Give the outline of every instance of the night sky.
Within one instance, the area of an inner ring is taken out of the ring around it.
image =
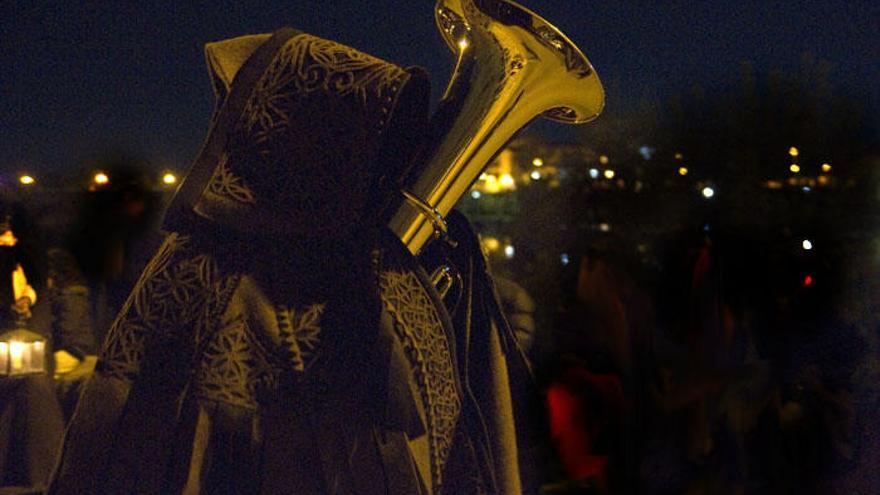
[[[143,2],[51,2],[9,1],[0,3],[0,173],[62,171],[94,161],[104,153],[123,150],[150,161],[155,167],[186,170],[200,145],[214,104],[203,57],[203,43],[250,33],[267,32],[286,25],[331,38],[402,65],[423,65],[432,73],[435,97],[446,81],[453,61],[435,30],[430,0],[363,0],[344,2],[292,0],[285,1]],[[608,93],[608,113],[625,111],[646,95],[660,99],[685,92],[696,84],[708,89],[736,84],[741,60],[751,60],[761,77],[771,70],[797,71],[804,51],[834,64],[832,81],[842,91],[877,103],[880,1],[761,1],[527,0],[523,3],[553,22],[581,46],[598,71]]]

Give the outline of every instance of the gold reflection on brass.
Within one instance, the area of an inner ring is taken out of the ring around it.
[[[538,116],[572,125],[587,122],[598,116],[604,104],[604,93],[598,77],[584,54],[559,30],[536,14],[510,0],[438,0],[434,10],[437,25],[448,46],[458,54],[458,60],[441,102],[442,122],[434,122],[435,144],[424,162],[401,181],[405,197],[418,198],[438,214],[428,216],[423,209],[409,200],[400,205],[388,224],[412,253],[416,254],[443,229],[435,223],[446,216],[484,170],[489,162],[517,131]]]

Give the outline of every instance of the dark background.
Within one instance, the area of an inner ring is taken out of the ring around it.
[[[204,68],[203,46],[206,42],[290,26],[336,40],[400,64],[427,66],[433,77],[435,98],[445,84],[453,60],[435,31],[431,1],[364,0],[345,2],[297,1],[131,2],[0,2],[0,173],[57,171],[85,165],[106,151],[122,149],[143,156],[156,167],[185,170],[200,146],[212,107],[212,96]],[[737,84],[739,62],[752,60],[758,72],[800,70],[800,57],[805,51],[833,65],[832,82],[876,105],[878,101],[878,5],[869,1],[627,1],[534,0],[527,5],[555,24],[581,46],[598,71],[608,93],[607,115],[613,116],[631,108],[645,97],[663,99],[698,85],[709,90]]]

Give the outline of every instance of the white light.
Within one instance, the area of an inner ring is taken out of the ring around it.
[[[713,188],[707,186],[702,189],[702,195],[706,198],[711,198],[714,196],[715,192]]]
[[[802,241],[802,246],[804,250],[811,250],[813,247],[812,242],[809,240],[806,239]]]
[[[536,171],[531,172],[530,177],[534,180],[539,180],[541,179],[541,175],[539,171],[536,170]]]
[[[599,224],[599,230],[603,232],[608,232],[612,229],[611,228],[610,224],[604,222]]]
[[[10,371],[21,371],[24,366],[24,359],[25,343],[18,341],[11,341],[9,344],[9,351]]]
[[[467,39],[466,38],[462,38],[458,41],[458,45],[461,50],[465,50],[468,46],[469,44]]]
[[[167,185],[172,185],[176,183],[177,182],[177,178],[174,174],[169,172],[170,173],[165,173],[162,178],[162,182]]]
[[[470,196],[474,199],[480,199],[481,195],[481,192],[477,190],[472,190]]]
[[[101,172],[94,174],[93,180],[94,182],[95,183],[99,185],[104,185],[108,183],[109,182],[109,178],[105,173]]]
[[[505,256],[509,259],[514,257],[515,253],[515,249],[512,245],[509,245],[505,246],[504,251]]]
[[[811,192],[811,188],[808,186],[803,186],[802,189],[803,192],[807,193]]]
[[[567,253],[563,253],[560,257],[560,262],[561,260],[562,265],[567,266],[570,262],[570,258],[568,254]]]
[[[595,179],[599,177],[599,170],[595,168],[591,168],[590,170],[589,168],[589,174],[591,178]]]
[[[23,175],[19,177],[19,180],[22,185],[31,185],[35,183],[35,179],[32,176],[28,175]]]

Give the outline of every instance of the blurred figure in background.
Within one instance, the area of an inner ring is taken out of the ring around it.
[[[45,373],[0,377],[0,486],[39,488],[47,483],[63,433],[64,422],[51,374],[51,361]],[[25,328],[44,337],[51,344],[51,335],[48,324],[48,306],[45,301],[45,272],[40,267],[41,250],[35,236],[30,230],[20,210],[7,203],[0,205],[0,333]],[[63,354],[63,343],[58,342],[58,352]]]
[[[107,332],[149,257],[161,241],[157,227],[160,205],[159,194],[151,190],[152,183],[138,160],[124,156],[106,160],[105,173],[108,179],[105,184],[92,183],[81,199],[82,206],[78,218],[73,221],[65,247],[55,253],[59,271],[65,279],[88,291],[88,319],[98,344],[102,343]]]
[[[530,350],[534,341],[536,326],[534,315],[536,308],[534,300],[524,288],[511,279],[495,275],[494,281],[496,290],[504,313],[521,349],[527,354]]]
[[[559,346],[563,359],[555,363],[546,396],[550,433],[565,475],[569,481],[553,489],[548,488],[547,493],[631,493],[633,488],[636,426],[640,400],[640,373],[635,355],[640,353],[653,311],[649,301],[631,280],[625,266],[610,256],[595,253],[582,258],[578,271],[574,297],[560,319]]]

